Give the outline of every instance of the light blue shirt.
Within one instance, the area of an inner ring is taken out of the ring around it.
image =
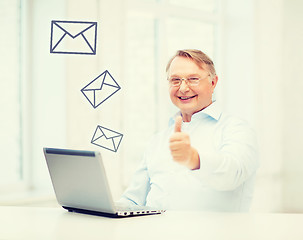
[[[206,108],[192,116],[191,121],[182,123],[182,131],[188,133],[190,137],[191,145],[198,151],[200,159],[200,169],[196,170],[191,170],[173,161],[169,148],[169,139],[174,130],[174,118],[170,119],[169,127],[165,130],[155,135],[143,157],[141,164],[135,173],[130,184],[119,201],[119,203],[124,203],[140,205],[146,205],[154,208],[158,208],[170,210],[191,210],[229,212],[242,212],[248,211],[252,201],[256,171],[258,167],[257,147],[255,134],[251,127],[244,121],[221,112],[220,107],[215,102]]]

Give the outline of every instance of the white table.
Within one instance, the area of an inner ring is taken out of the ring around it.
[[[201,239],[210,240],[257,240],[261,239],[270,240],[303,240],[303,214],[242,214],[220,213],[182,212],[178,212],[168,211],[162,215],[158,215],[117,219],[108,218],[76,213],[70,213],[63,209],[59,208],[14,207],[4,206],[0,208],[0,239],[41,239],[45,240],[50,239],[102,239],[106,240],[117,239],[123,239],[158,240],[162,239],[183,240]]]

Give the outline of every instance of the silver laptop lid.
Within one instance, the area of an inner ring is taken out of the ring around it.
[[[49,148],[44,148],[44,152],[56,197],[58,202],[61,206],[109,213],[114,213],[116,212],[102,161],[100,152]]]

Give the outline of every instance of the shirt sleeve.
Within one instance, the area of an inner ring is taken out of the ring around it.
[[[145,206],[146,204],[146,197],[150,189],[150,181],[147,169],[146,158],[146,154],[144,154],[143,158],[139,166],[133,175],[130,184],[123,194],[121,198],[116,202],[119,205],[128,205],[126,206],[136,205]]]
[[[215,153],[209,153],[197,149],[200,159],[200,169],[191,172],[196,175],[205,183],[217,190],[226,191],[234,190],[242,184],[255,173],[259,165],[258,156],[256,135],[252,128],[244,121],[234,119],[231,121],[227,121],[221,132],[221,139],[216,149]]]

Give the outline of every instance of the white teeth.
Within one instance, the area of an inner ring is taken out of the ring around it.
[[[180,97],[181,100],[186,100],[191,98],[193,97]]]

